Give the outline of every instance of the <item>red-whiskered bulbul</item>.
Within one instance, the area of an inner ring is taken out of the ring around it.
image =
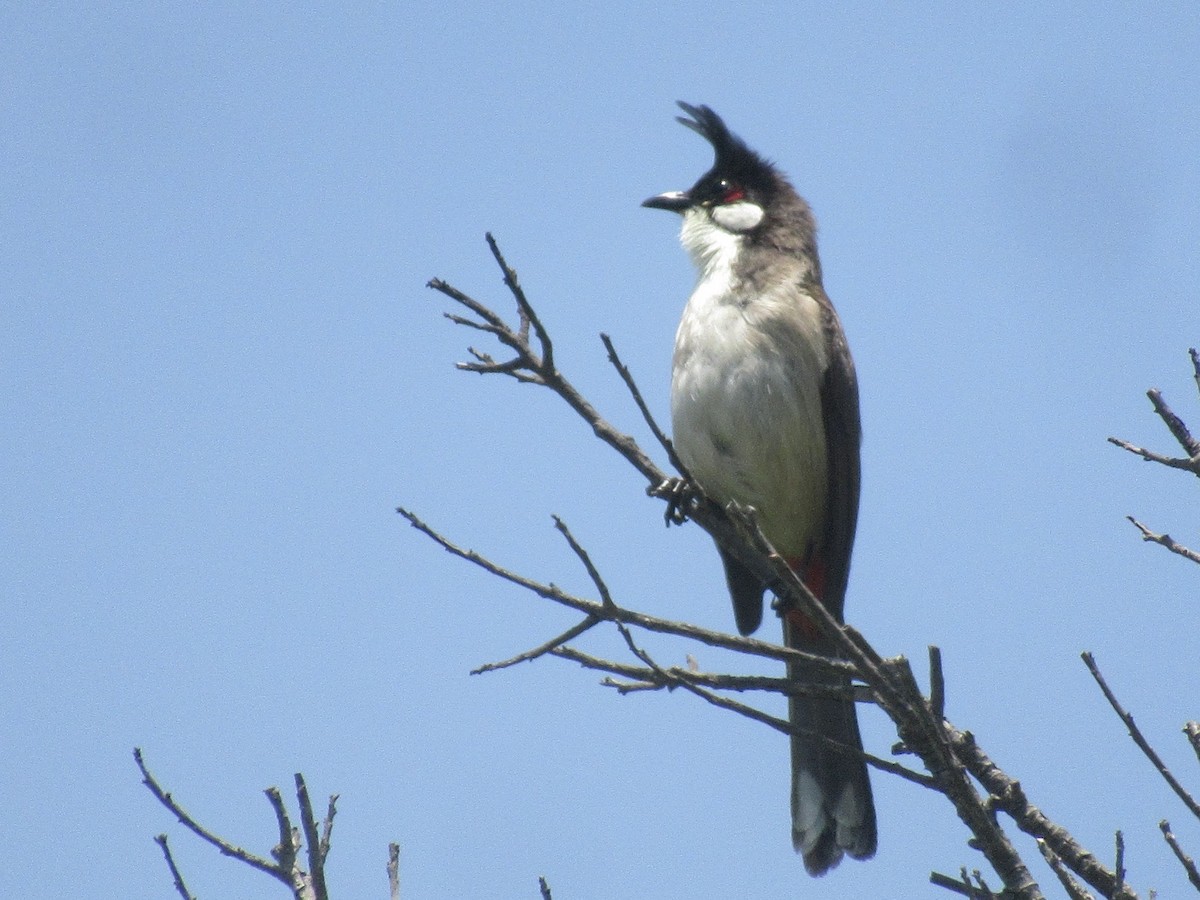
[[[711,108],[678,103],[689,116],[676,118],[710,142],[715,152],[715,165],[688,190],[649,197],[642,205],[682,214],[681,240],[700,273],[682,316],[675,342],[671,390],[673,441],[680,458],[705,495],[722,505],[732,501],[755,508],[762,532],[838,622],[842,620],[860,493],[860,419],[856,373],[839,317],[823,288],[813,214],[782,173],[731,132]],[[854,703],[850,700],[792,697],[788,705],[792,724],[813,733],[792,735],[792,840],[810,875],[823,875],[847,854],[862,860],[876,851],[876,818],[866,764],[860,756],[840,751],[826,741],[862,752]],[[733,556],[719,547],[739,631],[748,635],[762,623],[764,585]],[[804,615],[792,610],[782,617],[786,645],[806,651],[835,656],[833,645]],[[848,679],[831,678],[799,663],[791,663],[789,677],[807,683],[848,686]]]

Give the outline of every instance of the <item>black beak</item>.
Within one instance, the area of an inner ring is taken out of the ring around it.
[[[643,207],[659,209],[682,213],[694,204],[688,192],[674,191],[652,196],[641,203]]]

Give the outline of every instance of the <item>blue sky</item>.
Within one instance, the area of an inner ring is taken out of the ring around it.
[[[928,643],[944,650],[950,715],[1101,857],[1124,828],[1131,883],[1170,895],[1187,889],[1155,826],[1165,816],[1194,853],[1200,837],[1108,711],[1077,656],[1088,648],[1165,757],[1195,785],[1196,764],[1177,729],[1195,716],[1196,567],[1139,541],[1125,514],[1198,545],[1193,484],[1105,444],[1109,434],[1174,451],[1142,392],[1155,385],[1200,429],[1186,351],[1200,340],[1200,17],[1194,5],[988,7],[957,4],[731,5],[368,4],[309,11],[129,4],[111,8],[11,3],[0,14],[0,432],[7,476],[0,480],[0,722],[5,896],[168,897],[171,885],[151,836],[166,830],[199,896],[275,896],[276,887],[189,838],[140,786],[130,751],[140,745],[158,776],[209,826],[263,853],[275,839],[263,788],[304,771],[315,794],[342,794],[329,873],[338,897],[386,896],[386,843],[400,842],[405,897],[533,897],[544,874],[559,898],[938,897],[927,872],[982,865],[944,801],[879,775],[880,855],[810,884],[788,844],[786,740],[681,695],[617,697],[589,674],[553,659],[478,678],[467,671],[545,640],[572,620],[441,553],[393,514],[397,503],[512,568],[586,592],[589,584],[550,524],[564,516],[627,606],[731,630],[716,553],[698,528],[666,529],[638,479],[548,394],[453,371],[477,336],[452,328],[425,282],[435,274],[496,305],[507,302],[482,237],[493,230],[556,339],[559,364],[610,419],[651,445],[596,336],[609,332],[664,422],[671,339],[693,276],[670,217],[638,207],[648,194],[688,186],[711,162],[708,147],[672,120],[676,98],[712,105],[746,140],[786,170],[819,216],[825,277],[858,361],[864,416],[864,496],[847,614],[883,654],[907,654],[922,672]],[[862,711],[867,748],[886,756],[894,737],[880,713]],[[648,640],[665,663],[691,649]],[[613,637],[595,635],[584,648],[618,653]]]

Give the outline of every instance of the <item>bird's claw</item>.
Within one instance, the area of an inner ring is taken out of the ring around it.
[[[698,500],[700,495],[695,485],[683,478],[673,477],[665,480],[658,485],[647,489],[648,495],[665,500],[667,505],[663,515],[667,527],[673,524],[680,525],[687,521],[689,511]]]

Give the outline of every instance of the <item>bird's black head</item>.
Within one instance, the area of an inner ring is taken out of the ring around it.
[[[754,227],[762,218],[762,210],[769,204],[779,186],[779,177],[772,165],[752,150],[738,137],[731,132],[720,117],[708,106],[694,106],[679,100],[678,105],[689,115],[677,117],[677,121],[704,137],[714,147],[715,163],[689,190],[664,193],[643,201],[643,206],[683,213],[694,207],[704,207],[712,213],[715,221],[732,231],[749,230],[742,223]],[[724,206],[732,214],[724,218],[717,212]],[[748,206],[758,207],[757,217]]]

